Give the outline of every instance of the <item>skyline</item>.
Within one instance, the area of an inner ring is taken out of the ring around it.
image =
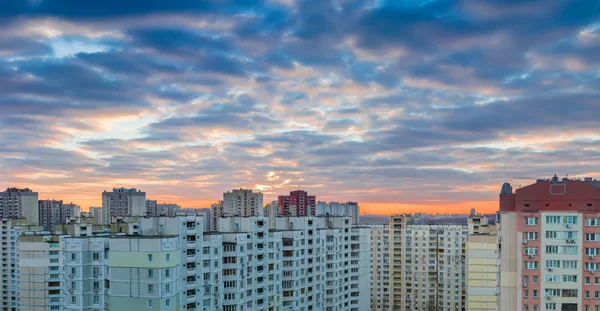
[[[74,202],[86,208],[100,204],[101,191],[119,187],[134,187],[146,191],[149,199],[177,203],[185,207],[208,207],[230,189],[245,188],[263,191],[266,202],[292,190],[303,189],[324,201],[356,201],[369,215],[419,211],[465,213],[473,208],[486,213],[497,211],[500,186],[507,181],[515,187],[553,176],[600,177],[600,131],[597,127],[600,89],[600,2],[586,1],[405,1],[400,4],[383,1],[357,0],[341,1],[265,0],[189,1],[149,2],[134,0],[98,1],[0,1],[0,144],[0,185],[31,188],[45,198]]]

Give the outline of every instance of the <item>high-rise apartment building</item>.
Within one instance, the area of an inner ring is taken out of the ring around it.
[[[491,223],[486,215],[477,214],[472,212],[468,217],[469,234],[467,240],[467,252],[466,261],[467,271],[466,275],[467,281],[467,310],[472,311],[497,311],[499,302],[499,252],[497,231],[495,223]]]
[[[280,216],[280,211],[278,201],[270,201],[272,202],[266,204],[264,210],[264,215],[268,217],[269,218],[269,222],[270,228],[268,229],[274,229],[276,224],[275,219],[278,216]]]
[[[221,217],[244,216],[257,216],[263,214],[263,194],[259,192],[254,192],[248,189],[235,189],[231,191],[223,194],[223,200],[221,210]]]
[[[428,311],[446,311],[465,310],[465,297],[466,293],[465,276],[465,246],[468,230],[467,225],[419,224],[413,224],[409,215],[392,215],[390,219],[390,238],[391,242],[390,251],[391,271],[390,289],[392,293],[390,299],[390,309],[395,310]]]
[[[108,224],[118,217],[137,216],[144,216],[146,213],[146,193],[134,188],[129,189],[127,188],[113,188],[112,192],[103,191],[102,196],[102,205],[104,216],[104,221]]]
[[[28,223],[26,219],[0,219],[0,288],[0,309],[8,311],[20,311],[19,296],[20,298],[19,283],[20,278],[19,269],[19,243],[18,239],[21,234],[21,230],[20,225]]]
[[[63,204],[63,200],[39,200],[38,203],[39,215],[39,219],[40,225],[44,227],[45,230],[53,230],[54,226],[60,224],[65,224],[67,219],[80,215],[80,209],[78,205],[72,203],[68,204]]]
[[[0,192],[0,218],[4,219],[17,218],[26,218],[29,224],[34,225],[39,224],[38,197],[38,193],[27,188],[23,189],[15,188],[7,188],[4,192]]]
[[[390,241],[390,229],[388,225],[373,225],[371,228],[372,253],[371,251],[371,281],[372,285],[371,300],[371,306],[370,310],[375,311],[383,311],[394,310],[390,308],[391,296],[394,293],[390,290],[391,286],[391,276],[392,272],[390,259],[391,255]]]
[[[266,216],[234,217],[221,218],[219,231],[205,232],[202,216],[182,215],[173,217],[129,217],[107,226],[96,226],[77,218],[74,223],[57,226],[57,231],[51,234],[47,231],[25,232],[21,235],[20,272],[24,277],[14,283],[21,298],[14,301],[24,311],[53,310],[115,310],[260,311],[330,310],[349,311],[368,310],[370,293],[370,229],[353,226],[349,217],[277,217],[274,231],[269,229],[269,220]]]
[[[559,310],[564,311],[594,311],[600,309],[600,226],[600,182],[589,178],[578,180],[554,177],[550,179],[539,179],[536,183],[517,189],[514,193],[510,184],[504,184],[500,194],[500,220],[499,224],[500,256],[500,310],[507,311]]]
[[[160,203],[156,200],[146,200],[146,216],[169,216],[174,217],[182,208],[178,205],[173,203]]]
[[[302,190],[297,190],[295,191],[291,191],[289,195],[283,195],[278,197],[278,199],[280,210],[280,214],[284,216],[315,216],[316,206],[316,196],[309,196],[307,192]]]
[[[330,202],[328,203],[319,201],[316,205],[316,216],[347,216],[352,217],[352,224],[359,224],[359,218],[360,210],[357,202],[347,202],[343,203],[337,202]]]

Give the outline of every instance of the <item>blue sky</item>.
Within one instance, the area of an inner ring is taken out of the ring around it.
[[[373,1],[351,0],[325,1],[280,0],[150,1],[9,0],[0,2],[0,123],[0,184],[26,186],[40,192],[40,197],[68,200],[86,206],[99,204],[101,191],[116,186],[138,187],[148,192],[150,198],[181,203],[185,206],[205,206],[230,188],[247,187],[262,190],[268,198],[302,188],[326,200],[361,201],[369,213],[450,207],[459,212],[475,207],[493,208],[502,182],[529,184],[527,179],[554,175],[600,177],[600,100],[600,1]]]

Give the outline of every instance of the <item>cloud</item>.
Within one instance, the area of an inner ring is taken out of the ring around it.
[[[256,1],[252,0],[148,2],[130,0],[95,3],[68,1],[0,1],[0,19],[6,27],[0,38],[0,184],[29,186],[48,196],[97,206],[100,190],[117,185],[137,187],[159,196],[169,196],[186,206],[199,207],[233,187],[262,187],[268,199],[294,188],[305,188],[325,199],[416,204],[495,201],[500,183],[520,175],[543,177],[558,173],[577,175],[600,173],[597,122],[600,56],[600,9],[595,1],[532,0],[524,1],[402,1]]]

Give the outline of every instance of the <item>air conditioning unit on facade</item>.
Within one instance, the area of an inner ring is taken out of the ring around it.
[[[527,244],[529,242],[527,240],[523,240],[523,244]]]

